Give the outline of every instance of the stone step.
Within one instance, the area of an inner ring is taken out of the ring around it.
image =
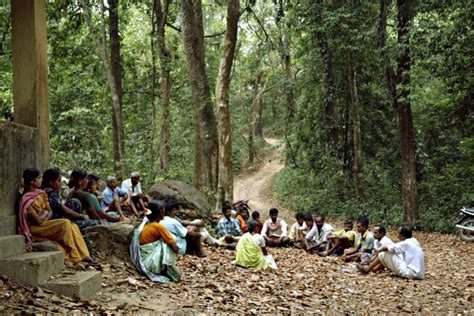
[[[12,281],[34,286],[47,282],[51,276],[62,271],[64,267],[64,257],[62,253],[58,251],[51,251],[49,252],[31,252],[25,253],[8,258],[0,259],[0,274],[3,274],[10,278]]]
[[[26,252],[25,247],[25,240],[23,236],[21,235],[9,235],[11,236],[6,236],[0,237],[0,259],[13,257],[14,256],[22,254]]]
[[[40,285],[42,287],[53,291],[59,294],[84,300],[92,299],[102,287],[102,273],[95,271],[79,271],[72,275],[66,275],[53,277],[45,283]]]

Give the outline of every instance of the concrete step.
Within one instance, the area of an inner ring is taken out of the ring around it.
[[[64,257],[62,253],[58,251],[50,252],[31,252],[25,253],[8,258],[0,259],[0,274],[3,274],[9,277],[12,281],[34,286],[44,283],[53,275],[62,271],[64,267]]]
[[[95,271],[79,271],[72,275],[68,275],[53,277],[45,283],[40,285],[42,287],[53,291],[59,294],[84,300],[92,299],[102,287],[102,273]]]
[[[0,259],[4,258],[8,258],[25,253],[26,252],[25,247],[25,240],[23,236],[21,235],[9,235],[11,236],[6,236],[0,237]]]

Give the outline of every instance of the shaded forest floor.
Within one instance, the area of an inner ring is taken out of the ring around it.
[[[171,314],[212,313],[218,312],[255,314],[324,313],[330,312],[351,313],[415,313],[444,314],[449,313],[474,314],[474,245],[460,241],[457,236],[437,233],[416,233],[415,237],[419,240],[425,251],[427,280],[407,280],[396,277],[387,272],[368,275],[360,275],[353,264],[341,262],[339,258],[308,255],[304,251],[291,248],[270,249],[278,263],[278,270],[274,272],[249,270],[233,266],[235,252],[223,249],[206,248],[208,256],[204,258],[186,256],[179,258],[178,265],[183,277],[182,281],[176,284],[156,284],[139,275],[131,264],[112,258],[97,257],[104,275],[102,293],[92,301],[82,302],[58,296],[45,290],[30,289],[15,285],[6,280],[0,282],[0,312],[6,313],[17,312],[38,313],[53,312],[141,313],[162,312]],[[283,167],[277,156],[282,149],[275,149],[272,155],[265,158],[259,169],[237,178],[235,186],[236,198],[247,198],[251,200],[251,207],[260,211],[264,218],[269,207],[278,206],[271,196],[272,177]],[[283,208],[279,208],[283,217],[293,222],[291,212]],[[337,227],[341,226],[340,222],[328,220]],[[395,231],[389,230],[389,236],[396,236]]]

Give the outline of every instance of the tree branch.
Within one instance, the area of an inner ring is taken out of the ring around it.
[[[204,38],[209,38],[221,36],[225,34],[225,30],[217,33],[206,35],[204,35]],[[181,28],[178,27],[168,22],[166,22],[166,26],[167,26],[176,31],[180,33],[182,32]]]

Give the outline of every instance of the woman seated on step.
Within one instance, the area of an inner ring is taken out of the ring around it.
[[[176,256],[179,252],[179,248],[176,242],[176,238],[160,223],[165,214],[165,203],[153,199],[148,205],[151,214],[147,215],[140,226],[136,229],[134,235],[130,249],[132,261],[139,271],[154,281],[163,283],[171,280],[175,282],[180,281],[180,274],[176,267]]]
[[[265,245],[265,239],[260,234],[259,222],[250,219],[247,224],[248,232],[243,235],[239,240],[236,247],[236,259],[234,263],[239,266],[247,268],[268,269],[277,269],[276,264],[271,255],[269,255]]]
[[[74,201],[76,199],[71,199],[67,206],[63,204],[60,197],[61,177],[60,169],[52,168],[45,171],[43,175],[42,188],[48,195],[49,203],[53,213],[53,218],[59,219],[60,218],[66,218],[72,221],[81,229],[92,226],[100,225],[102,223],[98,220],[90,220],[87,215],[82,213],[82,208],[81,204],[78,200]]]
[[[122,222],[129,223],[130,221],[126,218],[122,216],[117,216],[113,214],[108,213],[101,207],[97,196],[88,192],[84,191],[87,186],[88,181],[87,178],[87,172],[81,169],[76,169],[71,173],[69,185],[72,189],[68,196],[68,200],[74,198],[78,199],[81,203],[82,207],[86,212],[90,219],[99,220],[105,220],[108,222]]]
[[[33,168],[24,170],[23,175],[24,191],[20,199],[19,212],[19,229],[22,235],[24,235],[29,244],[34,241],[52,241],[63,254],[66,261],[74,262],[87,261],[92,261],[87,247],[78,226],[67,219],[52,219],[53,214],[48,201],[48,196],[45,191],[40,190],[42,183],[42,179],[40,171]]]

